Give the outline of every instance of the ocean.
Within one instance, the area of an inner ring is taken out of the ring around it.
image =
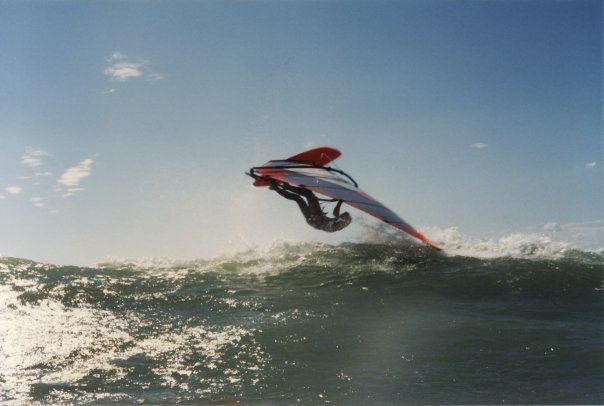
[[[332,404],[337,405],[412,404],[604,404],[603,306],[604,254],[570,248],[548,253],[533,244],[523,245],[520,250],[479,255],[444,254],[423,247],[399,243],[354,243],[333,245],[313,243],[281,243],[236,254],[194,261],[113,260],[88,267],[51,265],[7,256],[0,259],[0,402],[6,404],[238,404]]]

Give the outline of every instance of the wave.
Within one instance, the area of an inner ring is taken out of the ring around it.
[[[508,249],[503,256],[479,257],[444,254],[426,247],[406,243],[347,243],[336,245],[313,243],[281,243],[259,249],[208,259],[181,261],[152,258],[134,259],[112,259],[90,267],[58,266],[14,258],[0,258],[0,281],[24,292],[18,297],[25,302],[35,302],[53,297],[63,301],[71,299],[67,292],[78,291],[78,284],[85,286],[84,293],[93,295],[92,301],[110,294],[112,283],[138,286],[142,296],[159,294],[169,297],[173,291],[176,298],[192,286],[235,286],[248,289],[261,288],[268,283],[285,289],[316,288],[331,286],[342,288],[372,285],[406,290],[421,289],[446,293],[462,292],[476,295],[498,293],[511,293],[528,290],[555,294],[562,291],[595,293],[602,289],[602,278],[604,271],[604,254],[574,249],[553,250],[548,244],[536,244],[535,239],[523,244],[502,239]],[[501,245],[485,252],[503,251]]]
[[[601,221],[561,224],[549,222],[541,229],[530,232],[514,232],[491,238],[478,238],[463,233],[456,227],[443,228],[427,227],[425,231],[449,256],[462,256],[480,258],[497,258],[501,257],[520,258],[560,258],[571,252],[584,252],[589,255],[594,254],[600,255],[604,254],[604,228]],[[364,226],[364,232],[358,240],[362,242],[395,245],[408,245],[413,243],[405,235],[384,224]]]
[[[395,289],[412,294],[419,292],[449,296],[476,297],[528,293],[540,296],[575,295],[593,298],[604,292],[604,256],[602,252],[581,250],[542,235],[514,234],[494,240],[477,241],[462,235],[455,229],[440,230],[437,240],[444,248],[442,253],[378,228],[364,235],[366,242],[331,244],[280,242],[243,252],[206,259],[178,260],[161,258],[109,259],[89,267],[62,266],[9,257],[0,258],[0,283],[16,295],[10,306],[34,305],[46,301],[53,301],[65,306],[81,305],[108,308],[136,306],[146,301],[164,300],[167,305],[190,299],[190,292],[209,291],[228,301],[231,292],[256,292],[271,288],[292,291],[332,288],[337,289],[371,289],[378,292]]]
[[[529,233],[515,232],[493,238],[478,238],[462,233],[455,227],[444,228],[428,227],[423,230],[443,249],[442,255],[449,258],[460,257],[484,259],[509,258],[522,259],[551,259],[574,258],[579,261],[598,262],[604,257],[604,230],[600,221],[562,225],[550,222],[541,230]],[[112,267],[126,267],[145,269],[195,266],[200,269],[234,261],[244,262],[249,261],[262,263],[264,267],[242,267],[240,272],[274,272],[273,263],[284,258],[303,258],[315,253],[349,249],[355,246],[374,246],[388,256],[388,249],[394,249],[398,255],[403,253],[409,259],[421,256],[432,257],[435,253],[404,234],[385,224],[379,223],[370,225],[362,224],[362,233],[352,242],[336,245],[276,240],[264,246],[257,246],[240,252],[222,255],[207,259],[185,260],[161,257],[147,257],[129,258],[109,257],[92,265],[105,268]],[[584,224],[597,226],[576,228]]]
[[[464,343],[458,351],[483,351],[477,336],[506,348],[500,330],[511,323],[513,334],[522,334],[523,361],[529,357],[529,369],[544,365],[541,357],[551,357],[561,347],[574,349],[569,360],[584,359],[581,369],[572,361],[559,360],[561,370],[592,371],[593,383],[587,380],[581,393],[594,394],[585,398],[585,403],[598,403],[601,372],[588,351],[599,351],[601,340],[595,330],[601,325],[604,261],[603,254],[566,247],[558,249],[545,240],[504,239],[481,251],[484,257],[460,255],[468,247],[462,242],[454,247],[455,233],[450,231],[446,254],[402,240],[378,234],[380,241],[337,244],[280,243],[231,255],[186,261],[151,258],[108,260],[89,267],[60,266],[16,258],[0,257],[0,315],[7,328],[0,335],[4,370],[0,371],[0,402],[49,404],[98,402],[163,403],[242,400],[317,403],[317,393],[329,392],[337,404],[362,404],[371,392],[385,403],[489,403],[497,390],[472,398],[467,390],[442,384],[439,376],[459,376],[457,351],[448,352],[451,336]],[[408,378],[401,381],[389,377],[376,389],[372,371],[396,368]],[[569,331],[588,331],[575,347],[554,344]],[[498,359],[487,358],[473,386],[485,386],[481,377]],[[358,348],[361,337],[368,342],[386,345],[383,353],[370,347]],[[311,370],[305,377],[312,390],[289,377],[299,376],[307,365]],[[350,349],[352,357],[332,351],[334,343]],[[403,398],[396,393],[404,382],[413,398]],[[418,370],[434,385],[415,384]],[[556,403],[543,392],[535,403]],[[510,399],[514,403],[526,402],[525,391]],[[583,399],[573,392],[565,398],[567,404]],[[548,338],[546,355],[540,355],[544,333]],[[314,371],[331,370],[331,375],[317,378]],[[518,368],[512,360],[501,368]]]

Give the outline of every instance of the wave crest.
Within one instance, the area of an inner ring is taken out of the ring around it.
[[[563,257],[570,251],[582,251],[586,253],[603,254],[602,237],[604,232],[598,222],[561,225],[550,223],[546,224],[542,230],[527,233],[519,232],[513,232],[498,237],[484,238],[473,237],[463,233],[456,227],[441,228],[433,227],[427,227],[423,231],[442,248],[447,255],[481,258],[497,258],[501,257],[522,258],[526,259],[533,258],[541,259],[550,258],[554,259]],[[363,234],[359,238],[360,242],[405,246],[412,246],[417,245],[410,238],[387,225],[380,224],[371,226],[365,225]],[[585,224],[594,224],[599,227],[584,227]],[[578,228],[576,224],[583,226]]]

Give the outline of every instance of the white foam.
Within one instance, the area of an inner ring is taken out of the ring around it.
[[[542,257],[558,257],[569,249],[574,248],[573,245],[565,241],[555,241],[547,235],[534,233],[513,233],[497,238],[478,238],[469,236],[462,233],[456,228],[449,228],[445,229],[430,229],[428,233],[443,249],[447,254],[467,256],[482,258],[511,257],[521,258]]]
[[[286,240],[274,240],[262,246],[258,246],[239,253],[219,255],[208,259],[183,260],[161,257],[124,258],[110,257],[92,266],[104,268],[113,268],[126,267],[143,270],[155,270],[154,274],[169,273],[171,277],[178,278],[177,272],[180,268],[184,273],[194,269],[199,272],[211,272],[221,269],[229,268],[229,264],[236,263],[245,264],[237,268],[237,273],[263,275],[280,273],[284,267],[289,268],[303,262],[311,255],[320,251],[327,251],[335,249],[331,245],[320,243],[305,243]]]
[[[509,257],[524,258],[557,258],[569,250],[574,249],[590,252],[604,253],[604,220],[562,224],[549,222],[540,228],[487,237],[470,235],[455,227],[442,228],[436,227],[424,227],[419,230],[444,249],[444,254],[485,258]],[[180,267],[184,271],[192,269],[202,272],[228,268],[230,264],[237,262],[246,265],[237,268],[239,273],[254,274],[274,274],[302,263],[315,253],[340,249],[336,246],[315,242],[304,242],[275,239],[263,245],[258,245],[238,253],[227,253],[206,259],[186,260],[161,257],[124,258],[110,257],[96,265],[102,267],[121,267],[126,266],[141,269],[169,270],[175,273]],[[362,224],[361,233],[356,237],[356,242],[375,244],[383,244],[412,247],[422,245],[405,234],[385,224]],[[314,256],[314,260],[321,261],[320,257]]]
[[[506,257],[529,258],[559,257],[571,249],[600,253],[604,252],[604,226],[602,220],[588,222],[561,224],[549,222],[539,229],[534,229],[522,232],[514,232],[503,235],[486,237],[472,236],[464,233],[457,227],[442,228],[434,227],[424,227],[420,231],[440,246],[446,254],[486,258]],[[415,241],[393,228],[383,224],[365,225],[363,232],[359,237],[359,242],[399,245],[416,245]]]

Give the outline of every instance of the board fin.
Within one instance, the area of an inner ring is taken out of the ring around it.
[[[342,154],[339,150],[329,147],[320,147],[302,152],[291,157],[286,159],[286,161],[304,164],[321,167],[326,165],[338,158]]]

